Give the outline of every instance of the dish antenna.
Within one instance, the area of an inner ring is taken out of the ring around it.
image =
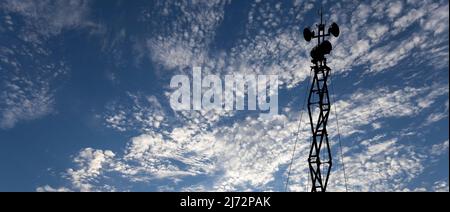
[[[303,32],[304,39],[309,42],[312,38],[313,36],[314,38],[314,31],[312,31],[308,28],[305,28]]]
[[[330,27],[328,31],[330,33],[335,37],[338,37],[340,33],[340,30],[338,25],[334,22],[333,22]]]

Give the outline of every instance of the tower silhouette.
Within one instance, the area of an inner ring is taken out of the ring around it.
[[[303,32],[304,39],[309,42],[313,38],[317,39],[317,45],[310,51],[312,65],[311,68],[313,75],[312,83],[309,91],[308,102],[308,111],[310,124],[312,135],[312,140],[308,160],[311,180],[312,184],[311,188],[311,192],[324,192],[326,191],[332,165],[332,155],[327,130],[327,124],[331,107],[328,86],[328,81],[331,70],[327,65],[326,55],[330,53],[332,49],[331,43],[327,40],[324,39],[331,35],[338,37],[340,33],[339,27],[336,23],[332,23],[327,32],[325,32],[325,25],[323,22],[323,15],[321,9],[320,14],[321,19],[320,24],[317,24],[317,34],[306,27]]]

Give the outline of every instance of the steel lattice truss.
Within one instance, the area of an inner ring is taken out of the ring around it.
[[[324,192],[326,189],[332,165],[332,159],[329,141],[327,131],[327,125],[330,109],[330,100],[328,90],[327,82],[330,71],[330,68],[326,66],[326,58],[322,61],[316,61],[312,67],[314,74],[308,98],[308,110],[312,135],[312,142],[308,160],[312,183],[311,192]]]
[[[304,39],[309,42],[313,39],[317,39],[317,45],[312,49],[310,53],[313,65],[311,68],[314,73],[308,99],[308,110],[312,135],[312,141],[308,159],[311,179],[312,183],[311,190],[313,192],[325,192],[327,187],[332,165],[332,158],[329,140],[327,130],[327,123],[331,107],[328,88],[327,84],[331,69],[327,65],[325,55],[330,54],[332,48],[332,44],[324,38],[331,36],[338,37],[340,33],[339,27],[336,23],[332,23],[326,34],[325,29],[325,25],[323,22],[323,14],[321,9],[320,14],[320,24],[317,24],[317,31],[311,31],[308,27],[303,30]]]

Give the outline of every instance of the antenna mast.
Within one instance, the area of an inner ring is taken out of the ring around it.
[[[331,43],[324,38],[331,36],[338,37],[340,32],[338,25],[336,23],[332,23],[327,32],[325,32],[325,25],[323,22],[323,12],[321,8],[320,13],[320,24],[316,24],[317,30],[317,34],[306,27],[303,32],[304,39],[309,42],[313,38],[317,38],[318,44],[311,50],[310,54],[312,58],[311,62],[314,64],[311,67],[314,73],[313,78],[308,97],[308,110],[312,136],[312,140],[308,160],[311,180],[312,182],[311,192],[325,192],[327,187],[328,182],[332,165],[332,156],[327,131],[327,123],[331,106],[327,84],[331,69],[327,65],[325,55],[330,53],[332,49]]]

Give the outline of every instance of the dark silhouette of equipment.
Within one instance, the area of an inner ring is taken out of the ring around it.
[[[332,156],[327,131],[327,123],[331,107],[328,88],[327,84],[331,69],[327,65],[325,55],[330,54],[332,50],[332,44],[324,38],[331,36],[338,37],[340,33],[339,27],[336,23],[332,23],[327,32],[325,32],[325,25],[323,22],[323,16],[322,11],[320,11],[321,21],[317,26],[317,34],[306,27],[303,32],[304,38],[308,42],[313,39],[317,39],[317,45],[312,49],[310,53],[312,60],[313,66],[311,66],[313,73],[313,78],[308,97],[308,110],[310,123],[312,134],[312,141],[308,159],[311,181],[312,181],[311,192],[325,192],[327,187],[328,182],[332,165]]]

